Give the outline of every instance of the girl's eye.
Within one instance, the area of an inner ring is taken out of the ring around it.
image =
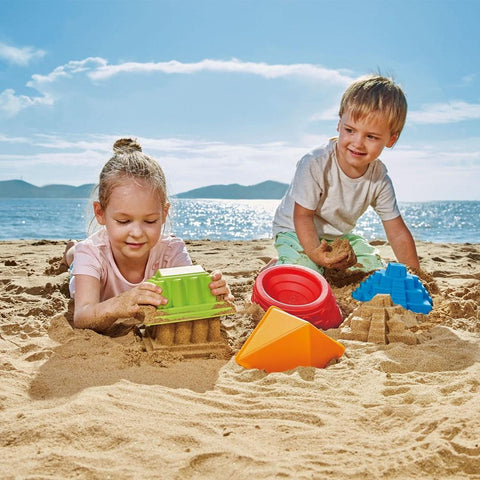
[[[154,224],[158,222],[157,218],[156,220],[152,220],[144,221],[148,224]]]
[[[129,223],[129,220],[116,220],[117,223],[121,224],[125,224]]]

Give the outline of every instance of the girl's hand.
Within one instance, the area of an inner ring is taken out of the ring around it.
[[[220,271],[216,271],[211,274],[212,281],[209,285],[211,292],[214,296],[220,297],[224,300],[228,301],[233,302],[234,298],[226,281],[222,276],[222,274]]]
[[[164,305],[168,303],[168,299],[162,296],[162,289],[154,284],[149,282],[145,282],[128,291],[124,292],[116,297],[115,298],[119,304],[119,308],[127,315],[124,316],[135,316],[140,310],[140,305],[151,305],[156,307],[160,305]]]

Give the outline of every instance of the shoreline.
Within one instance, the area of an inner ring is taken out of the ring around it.
[[[410,329],[419,341],[412,346],[398,341],[386,344],[340,339],[347,349],[339,361],[323,369],[302,366],[286,372],[268,374],[260,370],[246,370],[235,363],[234,356],[263,314],[248,302],[256,274],[276,252],[272,240],[185,240],[193,260],[209,271],[221,269],[234,292],[238,314],[221,319],[232,353],[225,357],[185,360],[177,357],[142,351],[132,332],[132,319],[123,319],[109,335],[71,328],[71,303],[67,296],[68,274],[59,267],[65,240],[0,240],[0,367],[2,374],[0,405],[1,470],[6,479],[43,475],[53,478],[156,478],[204,478],[228,477],[237,478],[347,478],[437,479],[480,478],[480,448],[478,444],[480,375],[480,244],[416,242],[426,286],[433,299],[433,310]],[[357,283],[338,276],[331,287],[345,319],[360,305],[350,296]],[[382,240],[374,242],[385,260],[394,260],[389,244]]]

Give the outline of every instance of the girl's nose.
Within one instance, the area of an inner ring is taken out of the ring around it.
[[[140,237],[143,233],[143,231],[139,223],[133,222],[132,221],[130,230],[129,234],[135,237]]]

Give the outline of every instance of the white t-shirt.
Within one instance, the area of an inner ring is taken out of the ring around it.
[[[336,147],[337,139],[333,138],[325,145],[304,156],[298,163],[294,177],[285,195],[276,211],[273,222],[273,235],[283,232],[295,231],[293,219],[294,204],[296,203],[305,208],[314,211],[314,222],[319,238],[332,239],[348,233],[354,228],[359,217],[371,206],[383,221],[393,219],[401,215],[396,200],[394,189],[384,164],[378,159],[369,164],[367,170],[363,176],[355,179],[348,177],[342,170],[338,163],[336,156]]]
[[[127,281],[120,272],[115,262],[106,230],[102,229],[75,245],[74,261],[72,271],[73,276],[70,282],[70,294],[74,299],[75,287],[75,275],[88,275],[99,279],[101,283],[100,302],[111,298],[138,285]],[[165,268],[192,265],[192,261],[182,239],[171,236],[162,236],[150,252],[145,271],[144,281],[150,278],[161,268]]]

